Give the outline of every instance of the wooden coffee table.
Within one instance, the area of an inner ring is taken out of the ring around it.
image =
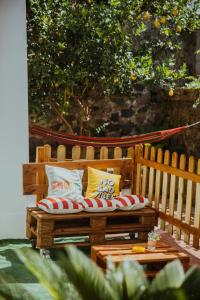
[[[107,257],[112,256],[113,262],[117,264],[125,260],[135,260],[142,264],[144,268],[147,277],[153,277],[168,263],[178,258],[181,262],[185,271],[189,268],[189,256],[186,254],[175,249],[163,242],[158,242],[155,251],[150,251],[146,250],[145,253],[133,253],[132,247],[137,246],[142,246],[147,247],[147,244],[130,244],[108,245],[92,246],[91,251],[91,256],[92,260],[96,262],[101,268],[106,269]]]

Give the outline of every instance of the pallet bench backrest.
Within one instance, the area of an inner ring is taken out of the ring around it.
[[[28,163],[23,165],[23,191],[24,195],[31,195],[36,194],[38,200],[43,198],[47,194],[48,186],[48,182],[45,173],[45,165],[55,166],[70,169],[80,169],[84,170],[83,183],[83,190],[85,193],[87,186],[87,168],[90,167],[105,171],[112,169],[114,174],[121,174],[120,188],[131,188],[132,191],[133,183],[133,162],[131,158],[124,158],[122,159],[117,159],[95,160],[87,160],[67,161],[59,162],[37,163]]]

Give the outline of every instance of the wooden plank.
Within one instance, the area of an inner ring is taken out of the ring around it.
[[[108,147],[103,146],[103,147],[100,148],[100,160],[107,159],[108,159]]]
[[[94,160],[95,150],[94,152],[94,147],[92,146],[88,146],[86,149],[86,160]]]
[[[115,218],[119,217],[119,219],[125,217],[132,216],[134,217],[139,216],[137,217],[144,216],[156,216],[157,212],[156,212],[151,208],[147,207],[136,211],[122,211],[104,212],[98,213],[82,212],[75,214],[51,214],[44,212],[40,210],[36,212],[35,212],[34,216],[38,219],[45,219],[45,220],[49,219],[57,221],[64,220],[83,219],[93,217],[111,217]]]
[[[200,229],[193,226],[189,224],[187,224],[180,220],[172,216],[166,214],[160,211],[158,213],[159,218],[160,218],[165,221],[175,226],[180,228],[183,231],[188,233],[188,232],[193,235],[200,237]]]
[[[141,264],[152,264],[164,262],[169,262],[178,258],[179,259],[182,261],[189,261],[189,256],[186,254],[182,252],[175,253],[173,252],[166,253],[162,252],[164,253],[155,253],[141,254],[123,255],[123,257],[120,255],[116,256],[112,256],[112,260],[114,263],[118,263],[125,259],[130,260],[136,260]],[[102,259],[106,261],[107,259],[106,255],[105,258],[103,255]]]
[[[117,159],[122,158],[122,148],[120,147],[115,147],[114,150],[114,159]]]
[[[185,218],[185,222],[186,224],[190,224],[191,220],[191,216],[192,202],[192,180],[188,180],[187,183],[186,201]],[[195,161],[193,156],[190,156],[189,159],[188,171],[192,173],[194,172],[194,169]],[[185,233],[184,238],[185,243],[189,244],[190,238],[190,234]]]
[[[44,149],[45,155],[44,153],[45,158],[44,158],[46,162],[51,160],[51,156],[52,150],[51,145],[47,144],[44,145]]]
[[[143,146],[141,145],[136,145],[135,148],[134,166],[134,168],[133,178],[136,178],[134,188],[134,193],[139,194],[141,194],[141,164],[137,163],[137,160],[143,156]]]
[[[161,211],[164,213],[166,213],[167,201],[168,184],[168,173],[164,172],[166,173],[163,173],[163,180],[162,189],[161,206]],[[164,165],[165,167],[169,165],[170,157],[170,153],[167,149],[164,154]],[[165,228],[165,224],[164,220],[161,220],[160,224],[160,228],[164,230]]]
[[[64,161],[66,158],[66,147],[63,145],[59,145],[57,149],[57,161]]]
[[[132,159],[128,158],[124,158],[122,159],[114,159],[94,160],[80,160],[74,161],[54,162],[48,162],[48,165],[54,166],[65,167],[71,169],[84,169],[88,167],[89,166],[96,168],[103,169],[116,166],[117,168],[124,167],[130,167],[132,164]],[[41,170],[45,169],[44,168],[46,163],[27,163],[29,164],[24,164],[24,167],[26,171],[33,172]]]
[[[178,187],[178,194],[177,211],[177,219],[182,220],[183,206],[183,195],[184,183],[184,179],[180,177],[179,176]],[[185,170],[186,161],[186,157],[183,153],[180,157],[180,162],[179,166],[180,170]],[[181,232],[180,228],[176,227],[176,238],[177,240],[181,239]]]
[[[45,152],[45,148],[43,147],[37,147],[36,152],[37,150],[36,155],[36,163],[38,163],[45,162],[46,158]],[[33,178],[35,177],[36,180],[36,184],[44,183],[45,181],[45,173],[44,169],[40,169],[42,170],[38,170]],[[39,193],[38,195],[37,193],[36,200],[36,204],[39,200],[43,199],[44,195],[43,193]],[[25,178],[27,175],[27,177],[30,175],[26,174]]]
[[[137,168],[136,173],[137,171],[136,184],[136,194],[139,195],[140,193],[141,187],[140,189],[141,183],[141,164],[137,164]]]
[[[114,159],[118,159],[122,158],[122,148],[118,147],[115,147],[114,150]],[[113,171],[114,174],[120,174],[120,169],[118,168],[114,168]]]
[[[102,256],[117,256],[121,255],[123,259],[124,254],[125,255],[137,255],[133,252],[132,248],[130,249],[123,249],[115,250],[111,249],[99,250],[99,254]],[[165,248],[156,248],[153,252],[154,253],[167,253],[171,252],[176,253],[178,252],[178,250],[172,247],[169,247]],[[147,246],[144,242],[145,251],[143,255],[148,255],[148,253],[150,253],[152,254],[152,251],[149,251],[147,248]],[[140,244],[135,245],[138,246],[142,244]]]
[[[132,160],[132,178],[131,189],[132,193],[134,193],[134,189],[135,183],[136,177],[135,179],[134,174],[136,174],[135,170],[134,169],[135,165],[134,165],[135,149],[134,147],[129,147],[127,150],[127,158],[131,158]]]
[[[145,165],[149,167],[154,168],[161,171],[162,172],[166,172],[166,173],[174,175],[178,177],[182,177],[183,179],[190,180],[196,183],[200,183],[200,175],[186,171],[181,170],[177,168],[172,168],[174,167],[164,165],[157,162],[152,161],[148,160],[145,159],[140,157],[141,158],[137,158],[137,163],[142,164],[140,165]]]
[[[161,171],[157,170],[156,171],[155,189],[155,207],[159,209],[160,196],[161,184]],[[163,157],[163,152],[161,148],[159,148],[157,154],[157,161],[158,163],[162,163]]]
[[[144,197],[146,196],[147,180],[147,176],[148,168],[145,166],[143,166],[142,169],[142,177],[141,186],[142,184],[141,189],[141,193]],[[146,145],[144,149],[144,157],[145,159],[149,159],[150,146],[148,144],[148,146]]]
[[[154,186],[155,184],[154,180],[155,170],[154,168],[150,168],[149,173],[149,179],[148,194],[148,198],[151,206],[152,203],[153,197]],[[156,152],[155,151],[155,147],[151,147],[150,158],[151,161],[154,161],[155,159]]]
[[[110,168],[116,167],[124,171],[120,174],[122,174],[122,181],[126,180],[132,182],[132,165],[133,167],[132,159],[126,158],[127,159],[99,160],[87,160],[56,162],[48,162],[48,165],[56,166],[71,169],[82,169],[86,170],[88,166],[104,170]],[[23,173],[24,185],[23,183],[24,190],[24,194],[34,194],[34,187],[37,191],[42,190],[42,185],[46,184],[45,177],[41,177],[37,184],[35,180],[38,173],[44,174],[45,170],[45,163],[31,163],[23,165]],[[41,189],[40,189],[39,185],[41,185]]]
[[[81,147],[77,145],[78,146],[73,146],[72,149],[72,160],[80,160],[81,156]]]
[[[195,203],[194,221],[194,225],[196,228],[200,229],[200,183],[197,183],[196,186]],[[193,241],[193,247],[197,249],[199,249],[199,237],[196,237],[194,234]],[[200,175],[200,158],[197,163],[197,174]]]
[[[127,158],[132,158],[133,160],[134,156],[134,152],[135,154],[134,147],[129,147],[127,150]]]
[[[175,197],[176,181],[176,177],[175,175],[171,175],[170,181],[170,185],[169,202],[169,215],[173,216],[174,215],[175,201]],[[178,159],[178,154],[175,152],[173,152],[172,155],[172,164],[171,162],[172,167],[176,168],[177,167]],[[169,223],[168,229],[168,233],[172,235],[173,233],[173,226],[170,224]]]

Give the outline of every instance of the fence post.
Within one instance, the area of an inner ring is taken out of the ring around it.
[[[36,147],[36,163],[45,162],[45,148],[44,146],[42,147]],[[40,184],[44,182],[45,176],[45,174],[43,170],[37,173],[36,180],[36,184]],[[41,193],[42,194],[37,194],[36,199],[36,203],[43,198],[44,195]]]
[[[133,176],[134,184],[134,193],[139,194],[141,193],[141,164],[137,162],[139,158],[143,157],[143,145],[140,144],[135,146],[135,150],[134,165],[134,172]]]

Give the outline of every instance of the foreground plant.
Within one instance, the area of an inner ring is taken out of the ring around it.
[[[155,278],[152,282],[148,281],[141,266],[137,262],[129,261],[125,261],[116,267],[110,259],[108,262],[108,268],[105,274],[99,267],[81,252],[72,246],[65,249],[65,254],[61,255],[59,265],[50,260],[46,260],[40,257],[39,254],[30,249],[24,249],[17,251],[20,258],[31,272],[36,276],[38,280],[48,291],[51,298],[55,300],[88,300],[92,299],[99,300],[160,300],[158,299],[167,300],[193,300],[200,299],[200,292],[199,288],[200,282],[200,270],[193,267],[185,275],[181,263],[177,260],[167,265]],[[23,288],[16,284],[8,284],[4,276],[0,280],[0,300],[14,300],[18,299],[23,300],[34,300],[34,297],[28,294]]]

